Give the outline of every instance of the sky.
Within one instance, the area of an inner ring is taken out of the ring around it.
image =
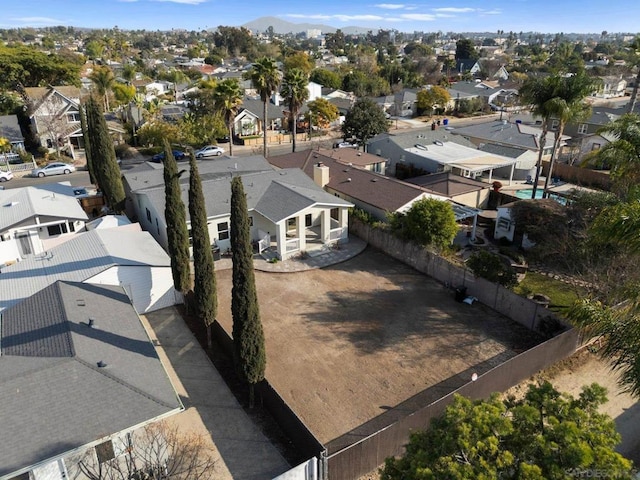
[[[318,23],[336,27],[357,26],[371,28],[395,29],[405,32],[421,31],[430,32],[495,32],[499,30],[519,32],[564,33],[638,32],[640,28],[640,2],[636,0],[614,0],[610,3],[602,0],[483,0],[419,1],[408,3],[390,3],[362,0],[338,0],[304,1],[276,0],[262,1],[246,0],[242,2],[226,0],[0,0],[0,28],[66,26],[93,28],[108,28],[158,30],[184,29],[196,31],[215,28],[219,25],[238,26],[263,16],[273,16],[295,23]]]

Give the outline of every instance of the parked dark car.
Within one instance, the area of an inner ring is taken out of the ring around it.
[[[165,152],[164,151],[157,154],[153,155],[151,161],[155,163],[162,163],[164,160],[165,156]],[[173,150],[172,152],[175,159],[178,161],[185,159],[186,155],[183,151],[177,150]]]

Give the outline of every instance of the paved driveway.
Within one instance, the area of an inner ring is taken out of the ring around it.
[[[147,314],[142,319],[152,339],[159,341],[158,353],[185,407],[185,411],[170,418],[185,431],[197,431],[210,437],[218,459],[216,479],[264,480],[273,478],[291,468],[286,461],[246,414],[231,392],[182,319],[175,308],[171,307]]]

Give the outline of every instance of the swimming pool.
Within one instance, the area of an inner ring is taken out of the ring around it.
[[[524,199],[531,199],[532,189],[522,189],[520,190],[516,190],[514,193],[517,198]],[[566,203],[566,199],[552,194],[548,196],[564,206]],[[543,189],[539,187],[536,191],[535,199],[543,199]]]

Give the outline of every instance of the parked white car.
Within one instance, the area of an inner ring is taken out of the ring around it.
[[[54,175],[69,174],[76,171],[75,166],[69,164],[58,162],[54,162],[43,167],[32,170],[31,176],[36,177],[42,177]]]
[[[10,171],[0,171],[0,182],[5,182],[10,180],[14,177],[12,172]]]
[[[218,146],[213,145],[209,145],[202,148],[194,152],[196,158],[200,158],[214,156],[219,156],[224,153],[224,149]]]

